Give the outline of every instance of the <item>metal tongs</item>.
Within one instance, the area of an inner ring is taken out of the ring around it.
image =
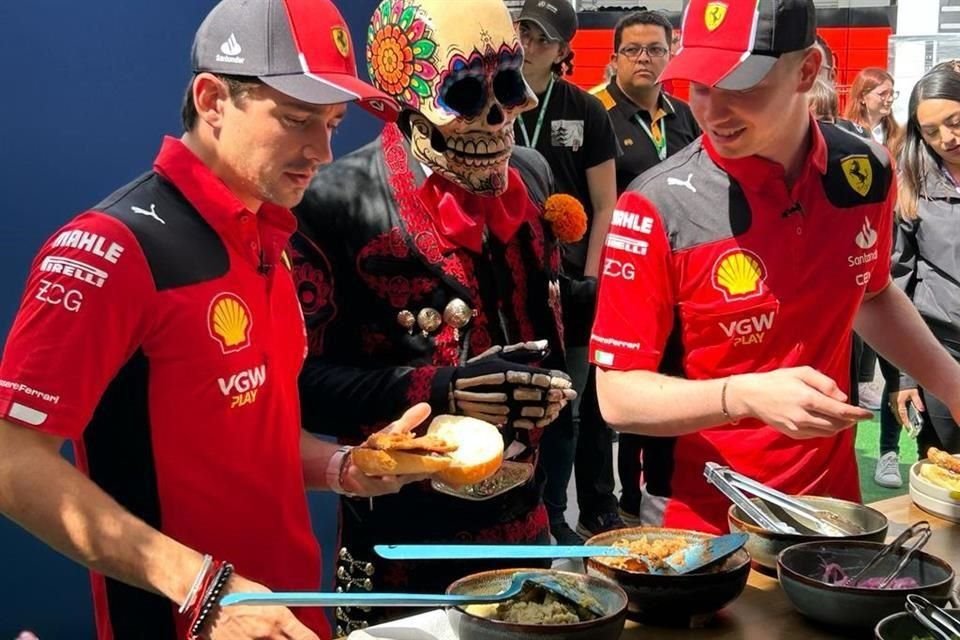
[[[953,640],[960,636],[960,622],[946,611],[923,597],[915,594],[909,594],[906,599],[906,610],[928,631],[934,634],[936,640]]]
[[[732,484],[728,475],[733,473],[728,467],[724,467],[712,462],[707,462],[704,473],[708,482],[714,486],[744,512],[746,516],[765,529],[781,533],[798,533],[795,528],[775,518],[766,511],[761,509],[737,488]]]
[[[748,493],[783,509],[796,518],[798,522],[823,536],[836,537],[843,537],[862,534],[865,530],[856,524],[831,512],[815,508],[793,497],[773,489],[734,471],[729,468],[712,462],[707,462],[704,473],[708,482],[714,485],[758,525],[767,529],[781,533],[798,534],[798,530],[789,524],[775,518],[768,512],[761,509],[742,493]]]
[[[899,562],[877,587],[883,590],[900,574],[907,565],[915,552],[923,548],[931,536],[932,532],[930,525],[927,521],[919,521],[904,531],[878,553],[856,574],[848,579],[847,584],[854,586],[865,577],[868,572],[890,555],[905,550]],[[906,546],[907,541],[917,538],[911,545]]]

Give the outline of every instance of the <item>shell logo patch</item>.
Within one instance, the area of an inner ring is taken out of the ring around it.
[[[219,293],[211,302],[208,314],[208,326],[211,337],[219,344],[223,353],[227,354],[240,351],[250,345],[250,333],[252,326],[252,319],[248,306],[240,297],[232,293]]]
[[[705,9],[704,20],[708,31],[712,32],[721,26],[727,14],[728,5],[724,2],[712,1],[707,4]]]
[[[849,186],[858,194],[862,197],[866,196],[872,185],[872,167],[866,155],[853,155],[845,157],[841,161],[841,166]]]
[[[736,249],[723,254],[717,261],[713,270],[713,286],[723,294],[727,302],[735,300],[749,298],[761,294],[763,290],[763,283],[766,276],[766,268],[760,258],[753,252],[741,249]]]
[[[350,56],[350,51],[349,38],[345,30],[341,27],[332,27],[331,32],[333,41],[339,53],[346,58]]]

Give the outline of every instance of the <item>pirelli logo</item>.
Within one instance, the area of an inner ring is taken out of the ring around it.
[[[647,255],[649,243],[645,241],[610,233],[606,239],[606,246],[612,249],[616,249],[636,255],[643,256]]]
[[[49,273],[63,274],[65,276],[74,278],[92,285],[101,289],[108,277],[106,272],[79,261],[68,258],[55,256],[46,256],[39,267],[41,271]]]

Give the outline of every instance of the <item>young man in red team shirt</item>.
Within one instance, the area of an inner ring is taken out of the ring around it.
[[[375,113],[392,113],[392,99],[358,80],[346,24],[330,0],[224,0],[210,13],[196,34],[193,56],[194,75],[185,101],[183,138],[166,138],[152,170],[67,224],[46,243],[34,263],[0,368],[0,511],[60,551],[91,568],[99,638],[317,638],[331,635],[322,610],[246,606],[218,608],[216,595],[231,591],[316,590],[320,585],[320,553],[312,532],[304,491],[310,487],[368,496],[399,491],[400,480],[366,478],[337,445],[319,441],[301,431],[297,379],[306,351],[305,328],[284,248],[297,223],[288,208],[298,203],[318,167],[331,161],[330,136],[343,119],[346,102],[360,100]],[[392,429],[410,429],[429,412],[422,406],[410,410]],[[73,440],[82,474],[58,455],[64,439]]]
[[[692,80],[690,106],[705,135],[700,140],[641,176],[620,198],[606,243],[604,260],[618,262],[618,275],[601,279],[598,313],[591,341],[591,358],[603,370],[598,378],[601,407],[608,422],[625,431],[672,438],[672,453],[647,461],[643,521],[715,531],[726,529],[727,501],[704,481],[703,468],[708,460],[726,465],[788,493],[860,499],[852,425],[872,414],[847,403],[851,330],[855,329],[884,356],[921,378],[960,416],[960,368],[931,335],[902,293],[889,285],[890,239],[896,188],[890,157],[883,147],[811,121],[804,96],[815,81],[822,59],[814,44],[815,12],[812,0],[766,0],[723,3],[693,0],[685,12],[681,48],[661,77]]]

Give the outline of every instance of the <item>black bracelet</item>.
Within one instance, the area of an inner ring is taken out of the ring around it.
[[[190,631],[190,635],[194,637],[198,636],[212,610],[219,602],[221,593],[226,583],[233,571],[233,565],[225,562],[220,568],[215,578],[203,598],[200,605],[200,612]]]

